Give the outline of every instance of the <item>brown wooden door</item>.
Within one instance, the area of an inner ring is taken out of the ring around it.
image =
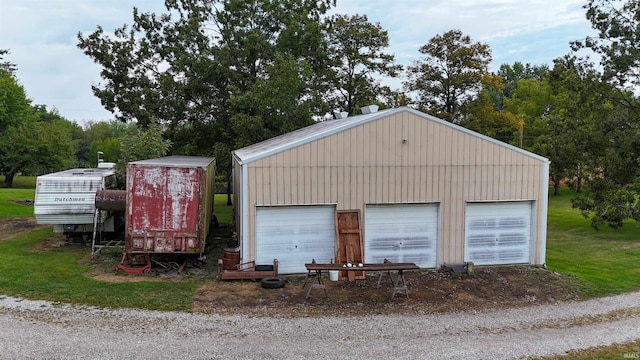
[[[340,210],[336,212],[336,243],[336,264],[343,264],[350,263],[356,266],[360,263],[364,263],[363,248],[360,217],[360,210]],[[339,271],[339,280],[347,279],[350,281],[357,279],[365,279],[365,275],[364,271]]]

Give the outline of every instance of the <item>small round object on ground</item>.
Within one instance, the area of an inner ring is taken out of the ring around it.
[[[263,288],[270,289],[275,289],[284,287],[285,283],[285,280],[281,278],[277,277],[269,277],[261,280],[261,285]]]

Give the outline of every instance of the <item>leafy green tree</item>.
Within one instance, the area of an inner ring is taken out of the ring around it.
[[[504,111],[508,111],[521,120],[521,126],[520,130],[522,139],[521,146],[528,150],[533,150],[533,145],[538,137],[544,133],[545,129],[545,119],[554,108],[556,100],[552,92],[548,79],[536,80],[538,79],[520,79],[518,83],[516,90],[510,98],[505,98],[504,103]]]
[[[117,162],[120,157],[120,139],[129,125],[116,120],[111,121],[89,122],[85,126],[79,139],[77,157],[80,167],[96,167],[97,155],[98,151],[102,152],[101,158],[105,161],[110,162]]]
[[[14,178],[18,173],[31,174],[40,174],[62,170],[70,167],[74,160],[74,150],[69,129],[68,122],[58,120],[50,122],[39,122],[32,119],[28,119],[18,124],[8,127],[0,135],[0,167],[5,176],[6,187],[11,187]]]
[[[312,115],[315,102],[300,100],[300,94],[305,92],[308,82],[312,76],[312,71],[306,62],[277,54],[273,64],[265,67],[266,76],[256,80],[246,92],[240,93],[230,100],[230,108],[237,110],[231,117],[231,128],[235,139],[231,143],[236,149],[251,144],[303,127],[312,123]],[[272,96],[275,92],[279,96]]]
[[[69,134],[70,139],[65,135],[64,139],[69,142],[60,147],[60,150],[68,156],[70,156],[68,160],[64,161],[66,167],[76,167],[80,166],[77,155],[82,139],[84,136],[84,129],[75,122],[70,121],[61,116],[56,108],[47,109],[47,105],[34,105],[33,108],[35,115],[35,120],[47,127],[58,127],[66,134]]]
[[[17,124],[33,115],[30,101],[27,97],[26,93],[24,89],[10,72],[5,70],[0,70],[0,132],[2,132],[9,126]]]
[[[496,110],[502,110],[504,106],[504,99],[512,97],[517,88],[518,81],[522,79],[529,79],[542,80],[548,77],[549,69],[547,65],[539,65],[523,64],[520,62],[516,62],[512,65],[506,64],[502,64],[496,74],[501,80],[502,87],[498,88],[491,86],[485,87],[485,91],[489,93],[491,99],[494,104]]]
[[[4,49],[0,49],[0,71],[4,71],[12,75],[14,75],[16,69],[16,65],[15,64],[8,61],[3,61],[4,57],[4,56],[9,54],[9,50]]]
[[[170,132],[188,123],[228,122],[234,111],[228,107],[231,97],[250,91],[253,85],[267,76],[266,68],[275,64],[276,54],[298,61],[307,60],[315,74],[326,67],[326,56],[321,50],[325,45],[319,18],[334,1],[300,2],[291,0],[269,1],[194,1],[179,0],[166,2],[167,14],[142,14],[134,7],[133,20],[135,24],[117,29],[113,35],[107,33],[100,27],[88,37],[78,33],[79,47],[103,68],[101,75],[106,83],[93,87],[94,93],[106,108],[114,113],[119,120],[126,121],[136,120],[142,126],[157,123],[165,124]],[[302,99],[308,99],[310,89],[298,96]]]
[[[48,111],[44,105],[38,105],[32,106],[22,85],[20,85],[15,75],[16,65],[3,61],[0,65],[0,172],[5,175],[5,186],[12,187],[14,178],[18,173],[33,174],[38,174],[60,170],[67,168],[75,163],[75,144],[72,138],[72,133],[78,129],[77,125],[68,121],[60,116],[56,110]],[[0,49],[0,60],[8,51]]]
[[[589,191],[578,195],[573,201],[573,206],[580,209],[585,217],[590,217],[592,226],[596,229],[605,224],[614,229],[623,226],[624,221],[628,219],[640,220],[640,121],[635,113],[627,107],[616,103],[606,122],[597,123],[597,136],[602,145],[599,149],[598,167],[594,169],[588,183]]]
[[[488,66],[491,61],[491,50],[487,44],[473,43],[470,37],[465,35],[459,30],[452,30],[440,35],[435,36],[419,49],[420,53],[426,55],[421,59],[416,61],[407,70],[408,80],[404,84],[406,89],[417,94],[418,98],[416,102],[419,108],[448,121],[456,123],[461,120],[460,109],[469,102],[482,90],[484,82],[488,79]]]
[[[592,161],[599,166],[585,169],[588,176],[588,192],[578,194],[572,201],[574,207],[580,209],[585,218],[590,218],[592,227],[597,230],[603,225],[616,229],[622,226],[625,220],[630,219],[640,220],[640,208],[638,200],[640,195],[640,184],[638,180],[640,164],[638,162],[640,158],[640,125],[635,114],[625,107],[616,104],[610,117],[605,124],[596,124],[595,142],[602,145],[594,149],[598,157]]]
[[[549,67],[546,65],[541,65],[523,64],[520,62],[516,62],[512,65],[504,64],[500,66],[497,75],[500,76],[504,85],[503,91],[503,95],[508,98],[512,96],[516,89],[518,81],[522,79],[531,79],[542,80],[548,77],[549,71]]]
[[[214,16],[221,33],[219,45],[218,60],[225,72],[231,95],[226,103],[227,117],[229,121],[230,135],[237,139],[245,136],[238,132],[249,119],[260,122],[263,134],[255,134],[256,127],[248,127],[250,142],[240,143],[235,139],[236,146],[247,146],[256,140],[256,135],[262,140],[310,124],[312,116],[327,110],[327,105],[321,100],[327,89],[327,82],[329,78],[327,44],[320,18],[334,1],[302,2],[289,0],[271,1],[255,1],[233,0],[225,3],[224,8],[218,10]],[[304,116],[288,117],[296,106],[304,111]],[[265,105],[257,96],[263,95],[266,91],[269,95]]]
[[[403,106],[409,106],[412,101],[410,97],[407,93],[400,90],[392,90],[389,88],[381,88],[381,95],[383,99],[382,101],[385,107],[391,108],[395,108]]]
[[[571,67],[569,63],[563,65],[559,62],[553,72],[543,77],[534,76],[520,79],[515,90],[510,98],[504,98],[504,109],[516,114],[522,121],[521,134],[523,147],[550,159],[550,178],[554,185],[554,194],[558,194],[561,182],[566,179],[579,179],[576,183],[579,188],[588,156],[585,150],[585,139],[586,133],[592,135],[593,128],[589,125],[591,116],[584,109],[580,109],[578,89],[582,79],[575,68]]]
[[[462,115],[461,125],[484,134],[516,146],[525,147],[524,131],[525,127],[525,117],[520,107],[522,103],[511,97],[522,97],[522,94],[516,94],[519,81],[525,79],[541,81],[548,79],[549,70],[547,66],[533,66],[529,64],[524,65],[517,61],[514,65],[502,64],[496,74],[487,75],[483,81],[484,88],[472,101],[462,108]],[[528,82],[522,84],[529,87],[532,83]],[[505,106],[505,101],[510,102],[509,107]],[[530,146],[531,141],[527,141],[526,145]]]
[[[5,187],[12,187],[15,176],[20,172],[36,172],[35,156],[24,156],[22,151],[26,149],[31,152],[33,152],[37,143],[37,135],[36,123],[32,121],[25,121],[25,122],[12,126],[6,128],[0,135],[0,167],[5,177]]]
[[[519,132],[522,122],[517,116],[509,112],[503,111],[496,111],[494,104],[491,100],[490,95],[488,91],[481,91],[475,100],[466,105],[464,111],[465,115],[459,124],[462,126],[480,133],[507,143],[517,145],[518,138],[514,136]]]
[[[336,15],[328,20],[328,33],[329,51],[335,73],[333,78],[335,102],[336,107],[353,115],[356,108],[376,103],[383,90],[378,77],[383,76],[396,77],[402,69],[401,65],[394,64],[394,55],[383,52],[390,45],[387,31],[382,28],[379,23],[373,24],[369,22],[366,15]],[[386,92],[391,91],[386,87]]]
[[[216,10],[213,22],[220,35],[217,42],[216,55],[223,76],[227,96],[221,97],[222,105],[215,132],[210,132],[214,137],[207,142],[215,144],[214,152],[218,157],[226,151],[238,148],[311,124],[314,115],[328,112],[328,106],[322,97],[329,89],[330,69],[324,28],[320,18],[336,1],[330,0],[303,2],[293,0],[263,1],[231,0]],[[219,162],[218,173],[228,178],[228,204],[231,205],[231,161]]]
[[[11,187],[15,176],[25,165],[16,161],[15,157],[20,155],[16,151],[15,146],[21,146],[20,141],[33,139],[33,136],[22,136],[29,130],[20,124],[31,122],[33,119],[33,113],[30,102],[23,88],[17,81],[9,70],[4,67],[0,70],[0,170],[5,176],[5,186]]]
[[[108,138],[100,140],[96,140],[91,143],[89,147],[89,152],[95,155],[94,164],[98,159],[98,153],[102,161],[109,162],[116,162],[120,157],[120,148],[121,150],[120,141],[118,138]]]
[[[128,162],[133,161],[161,157],[165,156],[169,151],[171,145],[171,141],[163,138],[163,132],[158,125],[153,124],[146,129],[141,129],[133,124],[127,126],[119,142],[120,146],[120,157],[117,162],[115,167],[119,185],[124,187],[125,183],[126,166]]]
[[[601,82],[599,75],[591,63],[584,62],[575,57],[565,56],[554,61],[554,67],[550,74],[549,82],[557,99],[555,115],[552,119],[564,135],[564,145],[563,156],[572,158],[566,164],[573,164],[573,168],[567,168],[568,174],[574,181],[576,191],[580,193],[583,180],[601,166],[602,152],[608,146],[602,137],[601,126],[609,122],[613,109],[611,100],[612,88],[606,84]],[[554,152],[560,152],[557,147]]]
[[[599,34],[595,37],[591,37],[572,43],[574,50],[588,48],[599,54],[601,64],[603,68],[603,80],[607,81],[618,87],[633,86],[640,86],[640,2],[633,0],[589,0],[585,6],[587,19],[591,22],[592,26]],[[629,101],[626,105],[632,105],[634,101]]]
[[[126,122],[135,120],[140,126],[145,127],[155,123],[161,123],[171,127],[179,126],[183,122],[207,115],[203,108],[211,104],[201,95],[206,89],[212,98],[216,98],[218,87],[211,84],[212,74],[215,70],[211,63],[206,35],[201,32],[201,22],[207,19],[209,10],[193,2],[166,1],[167,13],[161,15],[140,13],[136,7],[133,11],[134,23],[131,27],[124,25],[112,34],[107,33],[99,26],[95,32],[85,37],[78,33],[79,47],[89,56],[102,67],[101,76],[106,83],[92,86],[92,90],[106,109],[114,113],[116,119]]]
[[[142,129],[133,125],[129,125],[120,140],[121,149],[120,154],[121,156],[117,164],[124,168],[128,162],[133,161],[165,156],[169,151],[171,145],[171,141],[163,138],[163,133],[159,126],[153,125],[146,129]]]
[[[45,122],[41,121],[37,121],[37,139],[38,143],[36,147],[37,152],[32,154],[36,159],[36,170],[39,174],[63,170],[76,166],[76,160],[75,156],[76,150],[73,134],[76,128],[76,124],[61,117],[60,118]]]
[[[600,61],[599,69],[601,82],[614,86],[616,90],[602,91],[603,85],[592,93],[607,100],[609,112],[597,111],[593,113],[600,115],[594,123],[593,141],[597,141],[596,146],[591,146],[592,152],[597,151],[596,156],[597,161],[591,171],[589,182],[589,192],[574,199],[574,207],[580,208],[585,216],[591,216],[592,226],[596,229],[605,223],[614,229],[622,226],[625,219],[640,220],[640,184],[638,180],[640,176],[640,133],[638,119],[640,112],[640,102],[634,91],[640,83],[640,4],[636,1],[614,0],[590,0],[585,6],[587,18],[599,35],[576,41],[571,45],[574,51],[589,49],[598,54]]]

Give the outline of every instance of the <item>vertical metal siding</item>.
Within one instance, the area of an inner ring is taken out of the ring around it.
[[[543,190],[540,186],[545,164],[541,161],[483,139],[407,112],[401,112],[282,152],[247,164],[249,171],[242,176],[248,176],[248,206],[252,208],[258,205],[338,204],[338,209],[364,209],[364,204],[417,203],[440,203],[442,251],[441,260],[448,262],[463,261],[464,245],[464,223],[465,201],[478,201],[533,200],[543,205]],[[255,240],[255,209],[249,209],[249,241]],[[535,242],[541,236],[537,228]],[[535,216],[542,216],[539,209]]]

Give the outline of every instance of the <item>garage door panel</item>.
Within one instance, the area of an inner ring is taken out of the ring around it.
[[[465,242],[465,261],[472,261],[479,265],[488,265],[529,263],[531,250],[531,201],[524,202],[496,203],[467,204],[466,211]]]
[[[503,250],[498,252],[498,258],[501,262],[506,264],[520,262],[528,262],[529,252],[522,249],[515,249],[511,250]]]
[[[335,255],[335,229],[334,206],[290,206],[286,207],[258,207],[256,213],[256,263],[271,263],[275,257],[279,260],[279,272],[283,274],[302,273],[306,272],[304,264],[310,262],[314,259],[318,262],[324,262],[329,263]]]
[[[521,217],[506,217],[500,218],[499,226],[506,229],[509,228],[518,228],[522,229],[528,227],[529,223],[525,217],[519,216]]]
[[[401,244],[399,244],[397,238],[393,237],[383,238],[377,238],[373,239],[372,243],[369,248],[373,251],[379,251],[394,250],[400,245],[406,250],[415,249],[429,248],[433,247],[432,241],[427,237],[404,237]]]
[[[436,267],[437,241],[437,204],[387,204],[383,205],[368,205],[365,214],[365,262],[381,263],[386,259],[392,262],[413,262],[424,268]]]
[[[498,241],[505,246],[513,246],[528,245],[528,238],[524,232],[520,232],[518,233],[503,233],[498,236]]]

